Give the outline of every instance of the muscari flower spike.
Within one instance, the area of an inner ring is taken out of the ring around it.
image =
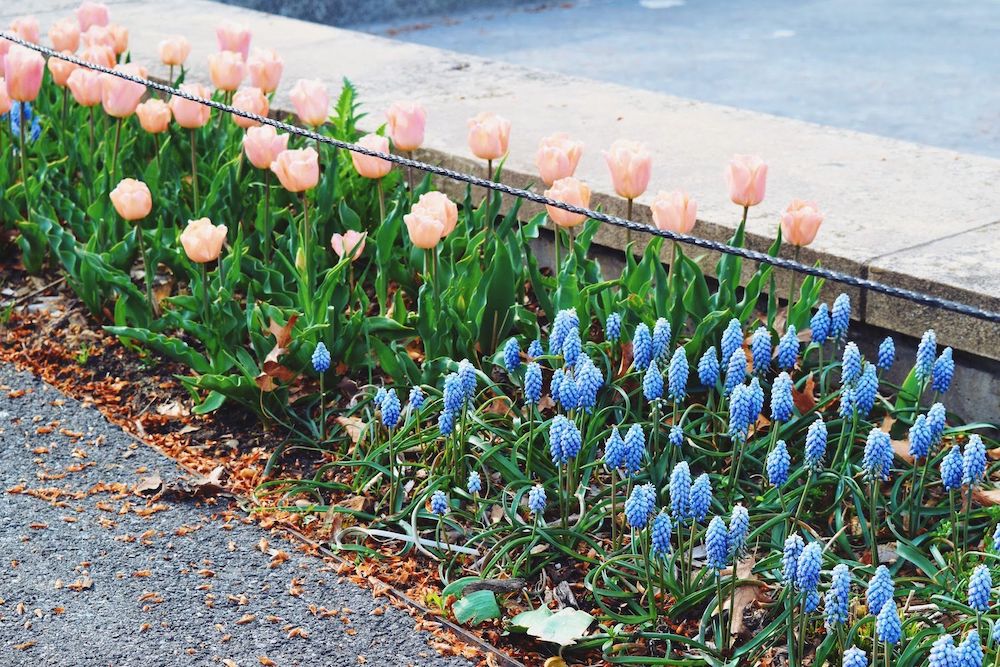
[[[604,377],[588,356],[582,356],[576,371],[576,383],[577,405],[589,415],[596,405],[598,393],[604,384]]]
[[[824,623],[828,630],[847,622],[848,618],[851,576],[848,566],[841,562],[833,568],[830,588],[826,592],[824,602]]]
[[[941,461],[940,466],[940,474],[943,486],[949,492],[960,489],[962,485],[964,472],[964,460],[958,445],[954,445],[949,452]]]
[[[852,647],[845,650],[843,656],[842,667],[868,667],[868,658],[864,651],[856,647]]]
[[[719,379],[720,369],[719,360],[714,346],[707,349],[700,359],[698,365],[698,375],[700,383],[706,387],[715,387]]]
[[[652,336],[652,351],[654,359],[662,359],[666,357],[669,349],[669,345],[672,334],[670,324],[666,319],[661,317],[655,321]]]
[[[639,424],[633,424],[626,433],[624,440],[625,442],[623,467],[625,471],[629,476],[637,474],[641,468],[643,459],[645,455],[645,437],[642,428]]]
[[[559,386],[558,396],[558,400],[564,410],[569,411],[579,407],[579,395],[574,373],[569,370],[564,370]]]
[[[675,351],[670,361],[668,368],[668,397],[675,402],[682,402],[686,396],[686,390],[689,373],[689,364],[683,347],[678,347]]]
[[[455,413],[459,412],[462,407],[464,399],[464,394],[461,380],[458,374],[453,372],[446,376],[443,393],[443,400],[444,410],[448,412]]]
[[[572,328],[567,333],[564,339],[562,350],[562,355],[565,361],[566,366],[571,368],[576,366],[582,352],[582,342],[578,328]]]
[[[478,471],[471,471],[467,481],[467,490],[472,496],[480,493],[482,489],[482,480]]]
[[[651,528],[651,553],[654,558],[666,558],[671,552],[671,546],[670,542],[672,531],[672,523],[668,514],[661,511],[654,517]]]
[[[751,414],[753,402],[753,398],[750,388],[740,383],[734,389],[730,398],[729,411],[728,434],[733,441],[742,442],[746,440],[751,420]]]
[[[651,402],[662,397],[663,389],[663,379],[655,359],[650,361],[644,374],[642,385],[643,394],[647,401]]]
[[[928,667],[958,667],[958,652],[953,639],[949,634],[942,634],[933,643],[929,654],[928,663]]]
[[[878,614],[876,621],[876,635],[880,641],[893,645],[897,644],[901,638],[901,623],[896,604],[892,601],[888,601],[882,608]]]
[[[982,667],[984,659],[984,654],[979,633],[975,630],[971,630],[962,641],[957,648],[958,667]]]
[[[674,467],[671,473],[669,484],[670,512],[679,523],[691,518],[691,502],[692,480],[688,463],[680,460]]]
[[[749,534],[750,520],[748,511],[742,504],[738,504],[733,507],[730,519],[728,537],[728,543],[731,557],[738,561],[743,559],[746,554],[747,542],[747,538]]]
[[[986,565],[980,564],[975,569],[969,580],[968,591],[968,602],[969,606],[981,613],[988,611],[990,606],[992,583],[992,578],[989,569]]]
[[[843,419],[847,420],[852,418],[856,411],[856,401],[854,388],[850,386],[844,386],[841,392],[838,410],[838,415]]]
[[[769,483],[776,487],[782,487],[787,481],[789,476],[790,464],[790,457],[784,440],[778,440],[772,450],[768,455],[766,461],[766,471]]]
[[[391,429],[395,427],[399,422],[401,410],[401,405],[395,389],[389,389],[386,394],[381,406],[382,422],[384,426]]]
[[[511,337],[506,343],[503,349],[503,364],[508,374],[512,374],[517,371],[521,364],[520,353],[520,349],[516,338]]]
[[[474,397],[477,386],[477,379],[475,369],[471,362],[467,359],[463,359],[459,364],[458,373],[464,400],[471,401]]]
[[[828,305],[822,302],[810,321],[810,327],[811,341],[819,345],[823,345],[829,337],[830,334],[831,322]]]
[[[611,313],[607,318],[605,326],[605,339],[610,342],[616,343],[620,340],[621,334],[622,319],[619,313]]]
[[[754,374],[761,374],[766,372],[770,365],[772,350],[772,343],[770,333],[766,327],[761,326],[756,329],[751,337],[750,344],[751,356]]]
[[[706,566],[717,571],[717,573],[726,567],[728,559],[729,548],[728,541],[728,531],[722,517],[716,516],[711,521],[707,529],[705,538],[706,560]]]
[[[668,442],[675,447],[681,447],[684,442],[684,433],[683,428],[679,425],[673,425],[670,429],[668,437]]]
[[[446,436],[450,435],[454,432],[455,420],[455,413],[445,410],[439,414],[438,422],[439,430],[442,436]]]
[[[318,373],[324,373],[329,370],[331,363],[331,356],[327,348],[323,342],[319,342],[316,346],[311,356],[311,361],[314,371]]]
[[[610,470],[615,470],[623,466],[625,453],[625,443],[620,434],[618,427],[614,426],[610,435],[605,444],[604,460],[606,467]]]
[[[799,592],[808,593],[817,590],[822,560],[822,545],[818,542],[811,542],[803,548],[796,565],[795,587]]]
[[[819,607],[821,597],[818,591],[815,590],[807,592],[803,605],[805,613],[811,613],[817,610]]]
[[[421,388],[415,385],[411,389],[408,398],[408,402],[412,410],[420,410],[424,402],[425,398],[424,394]]]
[[[860,351],[855,342],[848,342],[844,348],[841,373],[842,384],[847,385],[853,384],[857,380],[861,373],[861,365],[862,361]]]
[[[984,480],[986,469],[986,451],[985,446],[981,438],[978,434],[971,434],[965,446],[965,450],[963,456],[963,484],[967,485],[971,487],[977,486]]]
[[[867,438],[862,461],[862,467],[871,480],[888,480],[893,459],[893,452],[889,434],[877,427],[873,427]]]
[[[643,529],[648,523],[650,517],[656,509],[656,492],[652,484],[648,483],[634,487],[629,497],[626,501],[624,511],[628,525],[634,529]]]
[[[992,541],[991,548],[994,553],[1000,554],[1000,522],[995,527],[994,531],[992,535]]]
[[[879,370],[886,371],[890,370],[895,360],[895,346],[892,337],[886,337],[881,343],[878,349],[877,366]]]
[[[950,389],[955,369],[952,348],[947,346],[942,352],[933,364],[931,374],[931,390],[938,393],[945,393]]]
[[[926,416],[922,414],[917,416],[913,424],[909,430],[909,453],[915,460],[923,458],[929,455],[932,442],[932,432]]]
[[[833,338],[840,339],[845,337],[849,327],[851,312],[851,305],[849,296],[845,293],[842,293],[835,299],[831,313],[830,334]]]
[[[742,347],[743,337],[740,321],[734,317],[729,322],[723,333],[720,346],[722,359],[727,360],[733,355],[734,351]]]
[[[691,485],[690,496],[690,517],[700,523],[704,521],[710,508],[712,499],[712,490],[710,477],[706,472],[697,477]]]
[[[939,402],[935,402],[929,409],[927,415],[927,420],[932,432],[932,443],[940,442],[946,426],[946,411],[944,405]]]
[[[542,374],[540,365],[536,362],[532,361],[526,365],[524,389],[525,399],[528,404],[537,404],[540,400],[542,392]]]
[[[858,379],[855,387],[854,394],[856,409],[861,417],[867,417],[874,406],[877,397],[879,384],[876,367],[866,362],[863,371]]]
[[[534,516],[540,516],[544,513],[546,505],[546,496],[544,488],[541,484],[537,484],[529,491],[527,504],[529,509]]]
[[[918,381],[922,382],[931,375],[936,354],[936,334],[933,329],[929,329],[923,335],[917,349],[915,369],[915,375]]]
[[[727,360],[724,393],[728,397],[737,385],[743,383],[746,378],[747,361],[746,356],[742,348],[737,348],[730,356]]]
[[[373,399],[373,403],[376,407],[380,409],[386,395],[386,391],[385,387],[379,387],[376,391],[375,395]]]
[[[528,356],[533,359],[544,355],[544,351],[540,340],[535,338],[529,345],[527,352]]]
[[[795,584],[797,576],[797,572],[798,560],[804,549],[804,542],[801,536],[794,534],[787,537],[783,545],[782,560],[782,581],[787,586],[791,586]]]
[[[804,462],[807,468],[814,470],[818,470],[822,467],[827,445],[827,427],[820,417],[810,425],[807,432],[804,456]]]
[[[566,464],[571,459],[578,455],[582,445],[582,437],[577,425],[562,415],[556,415],[550,427],[550,453],[554,465]]]
[[[866,600],[869,613],[874,616],[877,616],[887,602],[891,601],[894,596],[895,588],[894,583],[888,569],[885,565],[880,565],[876,570],[875,574],[870,581],[866,591]]]
[[[765,396],[759,378],[755,377],[751,381],[749,386],[750,402],[750,416],[749,423],[754,425],[760,415],[764,406],[765,400]]]
[[[437,490],[433,494],[430,501],[430,512],[441,517],[448,512],[448,501],[445,492],[441,490]]]
[[[651,335],[648,327],[645,323],[641,323],[636,327],[633,339],[633,366],[636,370],[645,371],[653,357],[653,347]]]
[[[575,309],[565,309],[558,312],[553,323],[549,339],[549,354],[554,356],[561,355],[563,348],[563,344],[566,336],[571,329],[579,329],[579,320],[577,315]]]
[[[788,421],[792,417],[794,408],[792,379],[788,373],[784,371],[777,376],[772,384],[771,391],[771,421],[784,422]]]
[[[799,352],[800,346],[795,325],[789,325],[785,333],[780,339],[776,353],[778,367],[785,370],[789,370],[794,368]]]

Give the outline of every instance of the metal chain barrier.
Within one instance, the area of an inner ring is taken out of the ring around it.
[[[618,227],[753,261],[894,297],[922,305],[953,312],[990,322],[1000,323],[1000,312],[986,310],[964,303],[859,277],[846,273],[809,265],[789,259],[771,256],[765,253],[685,234],[681,234],[559,201],[540,194],[394,154],[375,151],[356,144],[343,141],[274,119],[238,109],[225,103],[203,98],[170,86],[86,61],[22,39],[11,33],[0,31],[0,37],[34,50],[50,57],[55,57],[80,66],[140,84],[157,91],[179,97],[287,132],[338,148],[421,170],[439,176],[496,191],[546,206],[550,206]]]

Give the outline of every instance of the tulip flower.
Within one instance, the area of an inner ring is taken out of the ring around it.
[[[146,132],[154,135],[165,132],[168,128],[172,115],[169,105],[161,99],[155,98],[151,98],[136,107],[136,114],[139,120],[141,126]]]
[[[112,47],[116,55],[124,54],[128,50],[129,36],[128,29],[123,26],[116,24],[107,26],[112,38]]]
[[[70,62],[57,57],[51,57],[48,61],[47,66],[52,76],[53,81],[58,87],[65,88],[70,76],[78,67],[75,63]],[[71,55],[68,51],[66,55]]]
[[[477,157],[491,162],[506,155],[509,147],[510,122],[503,117],[487,112],[482,112],[468,120],[468,143],[471,151]],[[488,176],[492,178],[492,173]]]
[[[686,193],[682,191],[667,192],[659,191],[651,205],[653,220],[656,226],[661,230],[674,232],[680,234],[689,234],[696,223],[697,211],[697,202]]]
[[[559,132],[541,140],[536,156],[536,165],[543,182],[550,187],[557,181],[563,178],[573,176],[577,167],[583,148],[583,143],[572,139],[564,132]]]
[[[329,113],[329,98],[325,84],[317,80],[303,80],[296,81],[289,95],[298,116],[302,122],[315,128],[321,126],[327,121]]]
[[[361,255],[364,249],[366,240],[367,232],[358,232],[354,230],[349,230],[342,235],[338,233],[333,234],[330,242],[333,250],[341,261],[347,254],[352,262],[357,260]]]
[[[102,92],[101,87],[101,79],[102,73],[81,67],[74,70],[67,79],[67,85],[75,101],[83,107],[93,107],[101,103]]]
[[[116,42],[115,37],[109,26],[98,26],[96,25],[89,28],[81,34],[81,39],[84,47],[104,46],[110,49],[114,52]]]
[[[300,232],[299,252],[302,256],[302,270],[304,279],[311,285],[312,277],[309,258],[312,249],[311,238],[311,230],[308,220],[308,200],[307,191],[318,185],[319,175],[318,152],[310,147],[305,149],[295,150],[286,150],[279,154],[270,167],[286,190],[295,193],[302,193],[303,213],[303,220]]]
[[[784,240],[793,245],[799,247],[811,244],[814,239],[823,220],[823,216],[815,202],[799,200],[793,200],[781,215],[781,228]]]
[[[102,104],[106,113],[115,118],[122,119],[132,115],[146,92],[146,87],[142,84],[131,81],[109,74],[101,74]],[[135,64],[118,65],[115,70],[137,77],[146,78],[147,74],[145,68]]]
[[[173,35],[161,41],[158,46],[158,51],[161,62],[169,67],[170,77],[169,81],[172,85],[174,81],[174,68],[177,66],[183,66],[190,54],[191,49],[191,45],[188,39],[180,35]]]
[[[416,102],[402,101],[393,103],[387,112],[387,132],[397,150],[411,153],[420,147],[424,140],[426,120],[426,111],[422,105]]]
[[[80,54],[80,59],[90,63],[102,66],[108,68],[114,68],[116,61],[115,55],[112,48],[105,45],[99,44],[85,47]]]
[[[208,283],[207,276],[207,264],[218,259],[223,245],[227,237],[228,230],[225,225],[215,225],[207,218],[202,218],[195,220],[190,220],[180,236],[180,241],[187,256],[191,261],[200,265],[204,322],[210,321],[209,314]]]
[[[388,174],[392,167],[392,163],[381,158],[375,157],[352,151],[351,156],[353,164],[357,172],[363,177],[373,179],[379,179]],[[357,145],[370,150],[389,154],[389,141],[386,137],[375,134],[367,134],[357,141]]]
[[[589,187],[574,177],[566,177],[556,181],[553,186],[544,192],[546,197],[568,204],[583,208],[589,207],[591,193]],[[546,205],[547,213],[554,223],[562,227],[573,227],[579,225],[587,218],[584,214],[573,213],[550,205]]]
[[[407,227],[410,239],[414,246],[427,250],[433,249],[439,243],[443,236],[444,226],[441,221],[424,211],[420,210],[414,210],[404,216],[404,221]]]
[[[85,32],[92,26],[106,26],[110,23],[109,11],[107,6],[101,3],[92,2],[89,0],[85,0],[75,12],[81,32]]]
[[[645,192],[649,182],[651,171],[652,158],[646,146],[639,142],[620,139],[615,141],[608,150],[603,153],[612,178],[613,185],[618,195],[626,199],[626,218],[631,220],[632,216],[633,201]],[[631,242],[631,231],[626,229],[626,246]]]
[[[217,89],[227,92],[235,91],[240,85],[245,75],[246,68],[243,57],[238,53],[233,51],[222,51],[209,55],[209,73],[213,84]]]
[[[421,195],[418,201],[411,207],[413,212],[432,217],[442,223],[442,238],[450,234],[456,226],[458,214],[457,205],[443,193],[439,191],[431,191]]]
[[[33,16],[22,16],[14,19],[10,25],[10,30],[24,41],[40,44],[40,29],[38,20]]]
[[[220,51],[230,51],[239,53],[242,59],[246,60],[248,56],[250,43],[252,35],[251,31],[244,26],[231,22],[225,22],[216,27],[216,33],[218,45]]]
[[[196,152],[196,130],[208,123],[212,107],[174,95],[170,99],[169,106],[178,125],[189,130],[191,142],[192,190],[194,211],[198,212],[200,208]],[[211,99],[211,93],[208,88],[201,84],[182,84],[179,90],[204,99]]]
[[[12,101],[7,91],[6,82],[1,76],[0,78],[0,116],[8,113],[12,106]]]
[[[39,92],[42,81],[45,64],[44,58],[37,52],[17,44],[13,44],[8,51],[5,62],[5,77],[8,93],[12,100],[23,102],[31,102],[35,100]]]
[[[259,88],[251,87],[239,89],[233,97],[232,106],[240,110],[255,114],[259,116],[266,117],[269,111],[269,102],[263,93]],[[232,117],[234,122],[240,127],[245,129],[260,125],[259,122],[233,114]]]
[[[142,229],[139,221],[148,216],[152,209],[152,200],[150,191],[145,183],[127,177],[119,183],[110,194],[110,198],[115,209],[121,217],[127,221],[137,223],[135,232],[142,262],[148,303],[155,313],[158,309],[154,301],[152,290],[152,276],[146,255]]]
[[[744,223],[747,209],[760,203],[765,195],[767,171],[767,165],[760,157],[748,155],[735,155],[728,164],[725,174],[731,200],[738,205],[744,207]]]
[[[255,49],[247,62],[252,85],[260,89],[266,94],[273,93],[278,87],[283,70],[284,62],[274,49]]]
[[[243,143],[244,152],[249,160],[256,168],[264,170],[265,196],[265,218],[262,233],[264,241],[264,254],[265,262],[269,261],[271,244],[270,221],[270,214],[271,166],[279,154],[287,150],[289,135],[285,134],[279,135],[273,126],[267,125],[249,128],[244,136]]]
[[[79,47],[81,34],[78,23],[70,19],[63,19],[53,24],[49,31],[48,35],[55,51],[75,53]]]

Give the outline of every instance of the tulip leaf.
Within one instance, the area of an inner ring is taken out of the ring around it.
[[[501,614],[494,591],[479,590],[461,598],[452,605],[452,610],[457,620],[461,623],[470,623],[477,625],[488,620],[499,618]]]

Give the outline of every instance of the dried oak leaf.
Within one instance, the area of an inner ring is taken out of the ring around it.
[[[267,392],[274,391],[277,387],[276,379],[283,382],[290,382],[295,376],[294,372],[278,362],[279,358],[287,352],[287,347],[292,339],[292,330],[299,315],[293,314],[284,326],[280,325],[272,318],[268,327],[268,332],[275,337],[275,346],[266,356],[261,373],[254,379],[261,390]]]
[[[804,388],[800,391],[793,387],[792,395],[794,404],[801,414],[807,413],[815,407],[817,403],[815,392],[816,383],[812,375],[809,375],[806,380]]]

